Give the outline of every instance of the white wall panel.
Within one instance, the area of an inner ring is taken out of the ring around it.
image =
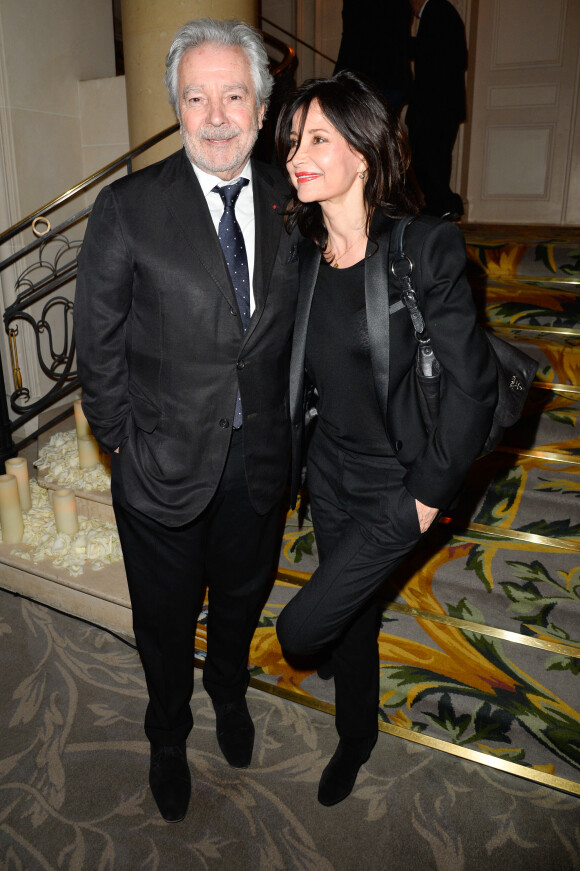
[[[517,66],[561,63],[562,45],[566,4],[564,0],[497,0],[494,21],[494,41],[493,68],[519,65]]]
[[[470,79],[473,83],[467,122],[469,147],[468,166],[464,176],[468,220],[473,221],[503,221],[511,223],[563,223],[579,220],[571,203],[578,198],[571,187],[578,175],[580,140],[575,130],[579,83],[580,0],[478,0],[476,27],[470,32]]]
[[[549,172],[552,136],[552,127],[544,127],[523,126],[521,127],[488,127],[483,190],[483,196],[487,198],[495,197],[506,198],[519,197],[546,198],[549,190]]]
[[[555,84],[547,84],[545,85],[531,85],[490,87],[488,94],[488,109],[508,108],[514,109],[528,107],[556,106],[559,95],[559,86]]]

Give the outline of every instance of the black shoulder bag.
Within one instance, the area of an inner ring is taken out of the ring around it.
[[[393,228],[391,246],[394,253],[390,271],[402,287],[401,298],[411,317],[418,345],[416,359],[416,376],[418,382],[422,416],[427,432],[431,432],[439,415],[441,394],[444,389],[444,382],[441,378],[441,367],[435,356],[411,279],[414,264],[404,250],[404,238],[406,229],[414,218],[401,218]],[[523,352],[489,332],[485,332],[497,368],[498,378],[498,397],[491,428],[481,452],[482,456],[493,451],[501,439],[505,429],[515,424],[521,417],[524,405],[538,366],[537,362]]]

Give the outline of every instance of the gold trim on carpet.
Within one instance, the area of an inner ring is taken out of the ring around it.
[[[538,768],[528,767],[481,752],[460,746],[380,721],[378,725],[379,730],[396,737],[453,755],[465,760],[481,764],[549,787],[580,796],[580,784],[568,779],[542,771]],[[250,685],[257,689],[329,714],[335,715],[335,705],[317,700],[310,696],[274,685],[256,678],[250,678]]]
[[[455,529],[467,532],[473,532],[495,538],[501,538],[507,541],[516,541],[539,546],[580,553],[580,543],[569,539],[563,539],[553,538],[506,528],[470,522],[466,524],[449,517],[443,517],[438,521]],[[455,537],[461,538],[461,534]]]
[[[545,288],[551,289],[555,286],[558,287],[571,285],[574,288],[580,284],[580,279],[574,276],[562,275],[542,275],[518,274],[505,272],[490,274],[483,266],[483,272],[479,275],[475,276],[475,280],[484,278],[492,282],[494,287],[508,284],[507,291],[510,285],[526,286],[533,285],[540,289]],[[471,262],[475,265],[475,261],[470,258]]]
[[[474,282],[476,290],[481,284],[481,279],[485,277],[485,288],[494,291],[504,291],[508,293],[512,290],[514,284],[518,286],[517,289],[522,291],[526,294],[536,294],[540,296],[548,292],[555,295],[560,291],[568,296],[573,296],[575,292],[576,279],[570,282],[567,277],[562,277],[563,280],[555,283],[559,286],[554,286],[554,282],[550,279],[540,278],[540,281],[535,280],[529,281],[505,274],[494,276],[486,275],[474,275]],[[567,287],[570,283],[573,285],[572,290]]]
[[[580,396],[580,386],[567,384],[546,382],[538,381],[534,381],[532,386],[535,388],[550,390],[559,393],[576,395]]]
[[[384,610],[405,614],[412,617],[451,626],[466,631],[497,638],[502,640],[520,644],[549,652],[559,653],[569,657],[580,658],[580,646],[573,643],[555,642],[544,640],[503,629],[458,618],[447,615],[419,609],[401,603],[394,602],[385,605]]]
[[[275,684],[256,678],[250,678],[249,684],[254,688],[285,699],[329,714],[335,716],[335,705],[315,698],[309,694],[282,688]]]
[[[534,325],[529,325],[521,323],[507,324],[492,323],[487,326],[493,332],[508,332],[517,331],[543,333],[575,337],[580,337],[580,328]],[[541,341],[536,340],[536,344],[541,345]]]
[[[288,569],[278,569],[276,575],[276,580],[289,583],[296,586],[304,586],[310,578],[312,574],[311,572],[305,572],[295,571]]]
[[[553,788],[580,796],[580,783],[530,767],[511,762],[482,752],[459,746],[429,736],[379,721],[379,729],[386,733],[409,741],[454,755],[462,759],[481,764]]]
[[[572,471],[575,471],[574,466],[580,471],[580,463],[576,462],[578,458],[578,454],[567,453],[564,451],[549,451],[542,449],[530,449],[504,445],[500,445],[494,449],[494,453],[505,453],[523,457],[527,457],[536,458],[553,462],[561,462],[569,465]],[[480,460],[485,458],[481,456]]]

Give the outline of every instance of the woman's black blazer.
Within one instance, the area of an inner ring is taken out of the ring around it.
[[[404,305],[397,305],[401,297],[393,279],[389,280],[390,240],[394,220],[377,214],[373,220],[365,264],[365,297],[372,366],[377,396],[388,437],[400,462],[407,470],[405,486],[416,499],[433,508],[446,508],[458,492],[468,470],[478,455],[490,429],[497,398],[497,372],[485,335],[477,323],[476,312],[465,271],[466,261],[464,238],[458,227],[436,218],[419,216],[407,229],[405,251],[413,261],[413,281],[437,358],[443,368],[444,383],[439,420],[433,431],[427,435],[421,415],[415,371],[416,342],[410,316]],[[309,314],[320,263],[320,253],[312,242],[305,240],[300,249],[300,286],[293,342],[290,382],[290,402],[293,436],[292,504],[296,501],[302,463],[303,423],[304,359]]]

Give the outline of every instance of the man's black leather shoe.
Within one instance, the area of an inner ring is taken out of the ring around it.
[[[321,776],[318,793],[318,801],[325,806],[332,806],[344,800],[351,792],[354,786],[360,767],[367,761],[376,742],[376,737],[364,739],[341,738],[334,754]]]
[[[185,741],[179,745],[165,746],[151,743],[151,758],[149,780],[151,790],[162,817],[168,822],[177,822],[184,819],[187,809],[191,792],[191,777],[187,761]]]
[[[245,698],[232,703],[220,704],[213,703],[216,716],[216,733],[219,746],[228,763],[234,768],[246,768],[250,765],[253,749],[255,731]]]

